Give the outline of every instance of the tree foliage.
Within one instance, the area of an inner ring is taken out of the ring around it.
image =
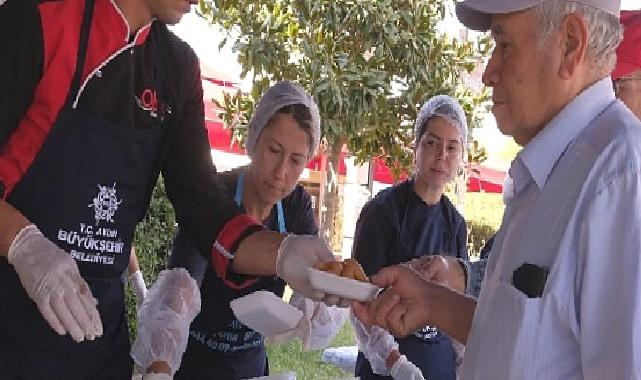
[[[227,37],[222,44],[231,42],[243,69],[242,76],[252,74],[253,86],[249,99],[228,96],[224,105],[229,111],[228,124],[241,129],[245,125],[254,103],[268,86],[279,80],[289,80],[299,83],[315,97],[321,111],[323,136],[330,143],[345,141],[359,162],[365,162],[374,156],[384,157],[392,167],[408,168],[410,163],[411,128],[422,103],[435,94],[450,94],[462,101],[471,125],[485,94],[474,94],[462,84],[461,75],[474,69],[487,48],[486,39],[477,44],[449,38],[438,32],[437,25],[445,16],[444,0],[339,0],[329,1],[293,0],[217,0],[200,2],[200,11],[205,18],[227,31]],[[246,115],[240,121],[236,117],[240,109]]]
[[[226,124],[234,128],[236,138],[240,139],[255,102],[270,85],[279,80],[288,80],[301,84],[315,99],[320,109],[322,130],[331,162],[336,165],[341,147],[346,143],[359,164],[375,157],[384,158],[395,175],[411,170],[412,158],[413,124],[421,104],[436,94],[450,94],[462,103],[472,127],[478,106],[486,99],[485,93],[475,93],[463,84],[462,76],[476,68],[488,46],[486,39],[474,43],[450,38],[439,32],[439,24],[447,14],[444,0],[201,0],[199,9],[202,16],[227,32],[222,44],[231,43],[242,67],[242,76],[250,75],[253,86],[250,94],[227,96],[222,105]]]

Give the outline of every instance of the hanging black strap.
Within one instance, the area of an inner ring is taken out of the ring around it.
[[[72,104],[78,93],[81,83],[82,75],[85,63],[86,54],[94,10],[94,0],[86,0],[78,47],[75,70],[67,100],[68,105]]]
[[[453,217],[451,218],[448,206],[448,202],[445,201],[445,196],[442,195],[439,202],[441,209],[443,218],[445,223],[447,239],[447,242],[449,250],[448,254],[458,258],[458,250],[453,249],[456,245],[454,242],[455,238],[454,227],[455,229]]]

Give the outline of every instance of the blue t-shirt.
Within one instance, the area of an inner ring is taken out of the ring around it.
[[[170,267],[185,267],[196,280],[202,279],[201,288],[201,311],[192,323],[187,348],[180,367],[174,378],[194,380],[203,379],[239,379],[262,376],[268,374],[268,368],[263,336],[237,321],[229,305],[232,300],[259,290],[269,290],[282,297],[286,282],[275,276],[264,276],[251,286],[241,289],[234,289],[226,285],[216,274],[211,263],[206,261],[193,247],[185,235],[178,231],[175,238],[170,261]],[[315,220],[310,195],[299,184],[282,202],[286,230],[291,233],[313,235],[319,231]],[[234,197],[239,173],[243,168],[228,172],[221,173],[220,177],[230,197]],[[269,229],[275,231],[279,230],[277,210],[275,206],[263,224]]]
[[[405,262],[424,255],[432,255],[453,256],[467,261],[467,229],[465,221],[447,197],[443,195],[438,203],[429,206],[413,190],[413,180],[408,180],[384,190],[364,206],[357,222],[352,255],[362,266],[368,276],[373,275],[385,267]],[[455,369],[454,354],[450,339],[432,327],[427,327],[414,334],[398,340],[400,352],[421,369],[426,378],[437,380],[455,379]],[[355,374],[363,380],[392,378],[374,375],[369,364],[362,354],[359,354]]]

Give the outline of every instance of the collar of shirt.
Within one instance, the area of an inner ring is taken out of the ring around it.
[[[615,96],[610,77],[606,77],[587,88],[564,107],[523,149],[517,156],[510,167],[509,174],[513,182],[513,191],[511,196],[515,196],[523,190],[529,182],[533,179],[539,189],[543,188],[555,165],[572,141],[600,114],[615,100]]]

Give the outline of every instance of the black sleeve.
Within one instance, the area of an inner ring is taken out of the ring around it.
[[[455,237],[457,250],[456,254],[458,258],[465,260],[469,260],[469,257],[467,247],[467,226],[465,221],[459,213],[455,210],[457,222],[457,228]]]
[[[186,69],[187,75],[173,74],[184,81],[182,93],[177,97],[182,103],[178,105],[173,134],[164,161],[162,171],[168,195],[175,210],[177,220],[183,232],[189,236],[197,250],[207,257],[211,255],[212,244],[225,224],[241,212],[232,199],[228,197],[217,175],[212,160],[204,122],[203,92],[198,61],[192,50],[187,50],[183,55],[183,62],[177,64]]]
[[[208,261],[197,250],[189,238],[182,232],[178,229],[174,237],[174,239],[168,265],[170,269],[177,268],[184,268],[188,271],[192,278],[194,278],[200,287],[207,269]]]
[[[43,68],[43,39],[41,21],[36,2],[32,0],[9,0],[0,5],[0,148],[5,145],[9,137],[16,128],[32,101],[35,89],[41,77]]]
[[[393,243],[397,235],[397,227],[394,223],[394,219],[389,214],[384,212],[384,207],[371,201],[365,205],[357,221],[352,250],[352,257],[360,263],[365,273],[369,276],[374,274],[387,265],[388,259],[388,252]]]
[[[293,211],[292,218],[285,218],[287,221],[287,228],[289,232],[301,235],[318,235],[318,228],[312,206],[311,196],[309,194],[302,186],[298,186],[292,199],[289,209]]]

